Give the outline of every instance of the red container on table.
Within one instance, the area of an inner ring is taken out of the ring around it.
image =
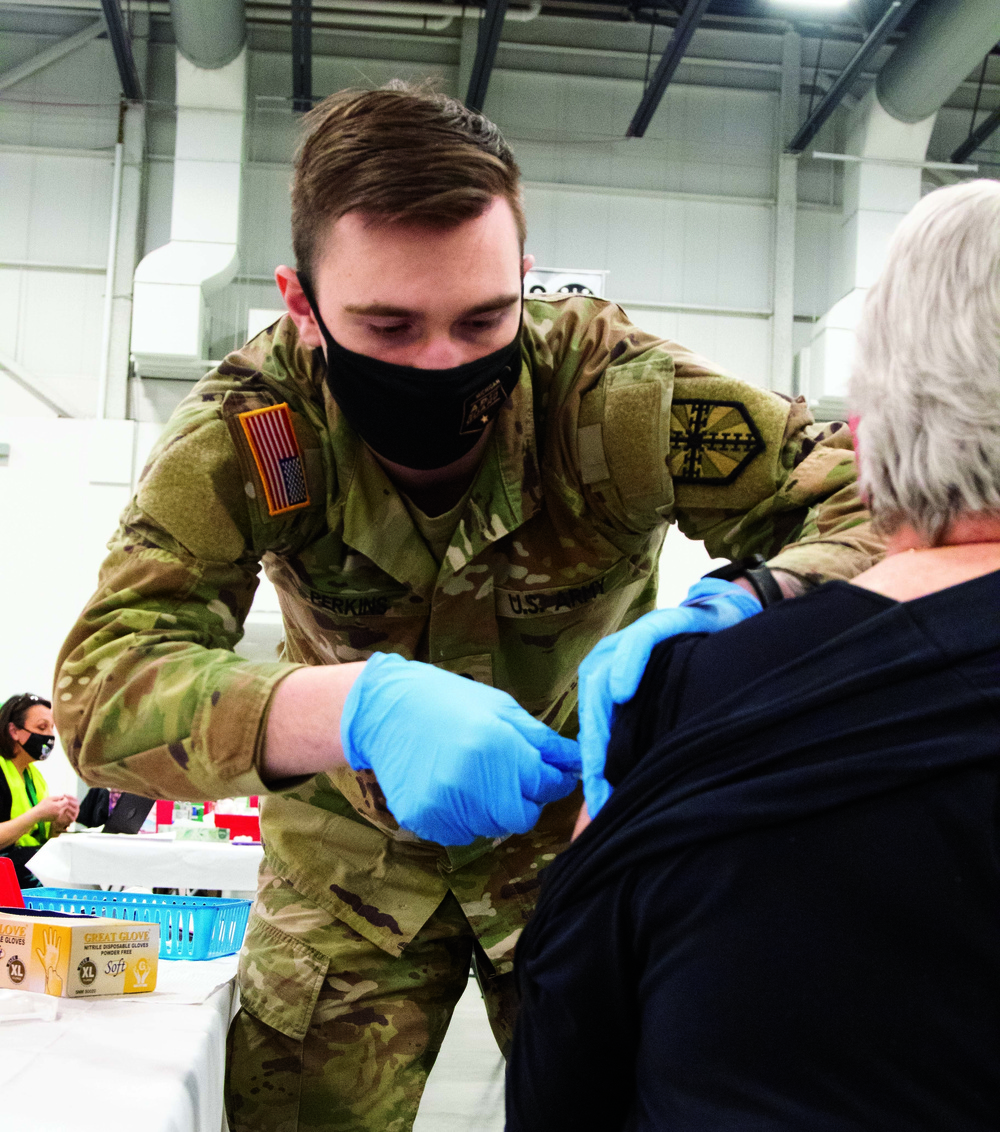
[[[11,908],[23,908],[24,904],[13,861],[6,857],[0,857],[0,906]]]
[[[260,827],[258,815],[244,814],[222,814],[215,812],[215,823],[217,828],[226,828],[229,832],[230,841],[237,836],[249,836],[256,841],[260,841]]]
[[[173,816],[174,802],[171,800],[157,800],[155,804],[156,806],[156,825],[158,830],[165,826],[170,826],[173,822]]]

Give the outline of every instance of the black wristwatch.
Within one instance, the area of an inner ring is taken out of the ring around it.
[[[783,600],[785,596],[773,574],[760,554],[755,554],[727,564],[705,575],[705,577],[729,581],[742,577],[746,578],[764,608],[779,601]]]

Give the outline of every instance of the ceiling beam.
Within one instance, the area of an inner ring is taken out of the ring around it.
[[[504,20],[509,0],[486,0],[485,7],[480,19],[475,60],[474,60],[465,102],[467,107],[478,112],[482,111],[490,78],[502,32]]]
[[[0,90],[13,86],[90,42],[105,31],[105,24],[102,19],[98,19],[77,33],[61,40],[28,59],[0,74]]]
[[[710,0],[688,0],[662,56],[656,71],[640,102],[626,132],[627,137],[642,137],[651,121],[672,78],[685,53],[693,35],[708,7]]]
[[[123,97],[129,101],[141,102],[143,97],[137,69],[131,47],[130,36],[121,9],[119,0],[100,0],[120,79]]]
[[[1000,126],[1000,107],[997,107],[951,154],[950,161],[955,164],[962,164],[978,149],[984,144],[987,140]]]
[[[292,71],[293,101],[293,110],[297,112],[308,112],[313,106],[312,80],[312,0],[291,0]]]
[[[893,0],[885,12],[813,112],[802,125],[786,149],[787,153],[797,155],[804,151],[825,123],[830,118],[873,57],[883,46],[918,0]]]

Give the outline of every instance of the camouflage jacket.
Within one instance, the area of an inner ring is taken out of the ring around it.
[[[322,359],[301,344],[287,316],[230,356],[195,387],[168,423],[113,540],[96,591],[64,645],[56,678],[56,720],[71,759],[88,782],[171,799],[268,794],[261,810],[266,859],[250,944],[264,951],[276,940],[301,951],[308,971],[323,967],[324,930],[335,917],[390,954],[399,954],[451,887],[499,971],[508,968],[515,938],[532,906],[540,869],[567,839],[579,798],[549,806],[532,834],[447,851],[397,829],[372,775],[346,770],[269,790],[258,774],[261,740],[272,690],[297,665],[358,661],[381,649],[491,682],[557,729],[574,735],[576,667],[597,640],[655,607],[659,548],[671,521],[719,557],[762,552],[775,567],[818,579],[853,577],[881,554],[857,494],[848,429],[814,425],[805,406],[718,373],[688,350],[635,329],[616,305],[586,297],[549,297],[525,302],[521,381],[499,415],[462,516],[439,569],[398,492],[339,411],[324,381]],[[279,592],[286,636],[280,660],[257,664],[234,656],[261,564]],[[285,479],[267,461],[254,421],[291,424]],[[272,1025],[291,1025],[276,1007]]]

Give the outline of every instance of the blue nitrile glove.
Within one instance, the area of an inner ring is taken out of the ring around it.
[[[423,663],[405,660],[396,655],[377,653],[368,660],[348,695],[341,719],[341,740],[346,759],[354,770],[370,769],[375,773],[389,808],[400,825],[422,838],[446,845],[469,845],[477,836],[498,837],[529,831],[538,821],[543,805],[569,795],[579,779],[581,766],[576,742],[562,737],[529,714],[507,693]]]
[[[588,813],[592,819],[611,795],[611,787],[603,775],[614,705],[627,702],[635,695],[654,647],[663,640],[682,633],[713,632],[729,627],[760,611],[762,607],[757,598],[735,583],[706,577],[693,585],[680,608],[660,609],[645,615],[626,628],[601,640],[581,663],[579,670],[579,742],[583,765],[584,790]]]

